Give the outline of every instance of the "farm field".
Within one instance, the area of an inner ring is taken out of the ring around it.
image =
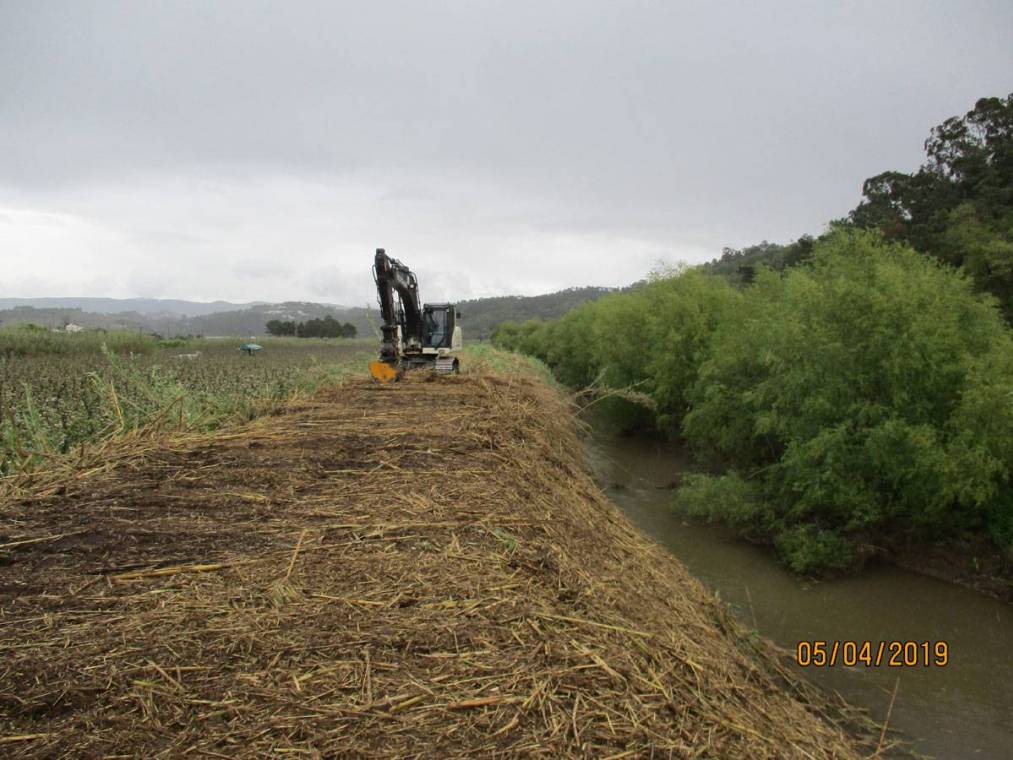
[[[250,419],[276,408],[281,401],[361,369],[375,349],[372,340],[271,338],[257,339],[262,350],[251,356],[240,351],[241,338],[158,341],[150,337],[121,332],[102,333],[56,334],[44,330],[0,329],[0,477],[35,469],[56,457],[72,453],[83,444],[94,444],[112,436],[151,427],[181,431],[208,430]]]
[[[292,399],[269,415],[220,431],[172,433],[154,441],[126,435],[109,444],[101,460],[70,472],[42,475],[14,498],[0,499],[0,608],[0,737],[8,757],[192,756],[433,757],[689,756],[775,758],[853,758],[870,754],[845,728],[843,714],[787,673],[672,556],[637,532],[604,496],[583,465],[574,416],[564,396],[537,378],[508,369],[517,360],[478,346],[469,374],[448,378],[419,373],[388,387],[357,377]],[[501,374],[484,371],[502,360]]]

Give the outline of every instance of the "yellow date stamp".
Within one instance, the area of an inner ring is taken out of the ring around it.
[[[853,667],[928,668],[935,667],[946,667],[950,660],[949,643],[942,640],[933,641],[897,640],[875,641],[863,640],[804,640],[798,642],[795,650],[796,662],[802,667],[834,667],[838,665]]]

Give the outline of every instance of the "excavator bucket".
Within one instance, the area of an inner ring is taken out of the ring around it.
[[[401,376],[396,367],[387,362],[379,360],[375,360],[369,363],[370,372],[375,381],[385,384],[395,381]]]

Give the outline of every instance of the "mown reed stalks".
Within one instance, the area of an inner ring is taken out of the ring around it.
[[[855,758],[876,748],[854,737],[846,710],[798,681],[666,552],[640,535],[604,496],[583,467],[571,406],[559,393],[532,379],[489,375],[433,378],[422,373],[389,387],[356,380],[294,401],[280,414],[227,431],[157,438],[127,435],[74,469],[36,475],[0,503],[6,558],[0,566],[0,740],[8,757],[277,757],[564,757]]]

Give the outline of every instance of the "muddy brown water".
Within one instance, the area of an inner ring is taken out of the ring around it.
[[[721,528],[690,523],[671,509],[673,479],[691,465],[686,451],[678,445],[641,438],[617,436],[597,428],[587,443],[589,460],[607,494],[639,528],[670,550],[692,573],[729,603],[736,614],[763,636],[794,652],[799,640],[946,641],[949,646],[949,666],[942,668],[837,667],[804,669],[811,681],[838,692],[852,704],[866,709],[877,722],[884,719],[897,678],[900,683],[889,724],[918,752],[936,758],[1013,758],[1013,608],[969,590],[894,567],[878,566],[846,579],[815,583],[787,573],[768,550],[747,544]]]

